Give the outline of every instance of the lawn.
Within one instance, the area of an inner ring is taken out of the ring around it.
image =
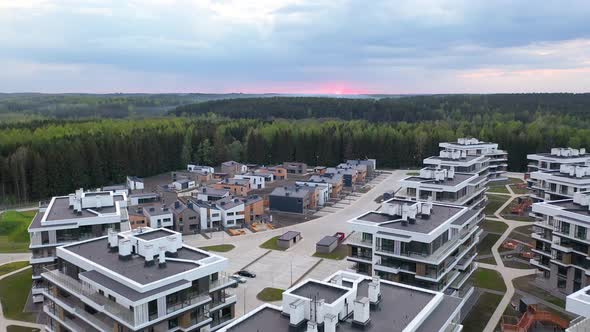
[[[39,332],[40,330],[40,329],[14,325],[10,325],[8,326],[7,327],[7,332]]]
[[[287,248],[282,248],[278,246],[278,241],[277,241],[280,236],[276,236],[272,238],[263,243],[259,246],[261,248],[274,250],[285,251],[286,249]]]
[[[487,215],[493,215],[495,211],[499,209],[510,197],[509,196],[497,195],[493,195],[489,194],[487,195],[488,199],[488,202],[483,212]]]
[[[32,276],[32,269],[26,269],[26,270],[2,279],[0,283],[0,299],[5,317],[10,319],[27,321],[31,322],[35,321],[33,314],[23,312],[24,307],[28,298],[32,284],[31,280]]]
[[[27,229],[31,221],[37,212],[36,210],[19,212],[11,210],[5,212],[0,215],[0,241],[0,253],[6,253],[27,252],[29,249],[29,234]]]
[[[505,266],[510,268],[523,269],[530,269],[534,268],[534,267],[527,263],[522,262],[518,260],[503,260]]]
[[[504,218],[517,221],[530,222],[536,221],[535,220],[535,219],[529,216],[527,211],[526,213],[525,211],[525,215],[521,215],[513,214],[512,212],[512,208],[517,206],[518,204],[518,199],[514,199],[509,205],[505,207],[501,214]]]
[[[480,225],[482,229],[488,232],[492,233],[496,233],[503,234],[508,227],[505,223],[498,221],[491,220],[485,219]]]
[[[510,187],[515,194],[524,195],[528,193],[528,189],[526,187],[522,188],[521,188],[516,185],[510,185]]]
[[[0,276],[4,275],[16,270],[20,269],[29,265],[29,261],[19,261],[15,262],[12,262],[1,265],[0,266]]]
[[[509,194],[509,192],[505,185],[505,183],[501,183],[503,184],[498,184],[490,185],[488,188],[487,192],[494,193],[502,193]]]
[[[478,258],[477,261],[483,263],[494,265],[497,265],[497,263],[494,257],[492,256],[485,258]]]
[[[478,268],[473,274],[470,278],[475,286],[501,292],[506,292],[506,286],[500,274],[496,271],[482,268]]]
[[[491,254],[491,249],[493,245],[497,242],[501,235],[489,233],[477,244],[479,256],[480,255],[487,255]]]
[[[532,229],[528,225],[526,226],[521,226],[516,228],[509,234],[508,238],[514,239],[525,243],[529,243],[533,241],[531,237]]]
[[[221,245],[216,245],[200,247],[199,249],[200,249],[213,252],[228,252],[234,249],[235,247],[234,245],[228,244],[223,244]]]
[[[469,313],[467,317],[463,320],[462,325],[464,326],[463,331],[468,332],[483,331],[487,323],[491,317],[502,298],[502,296],[500,295],[488,293],[483,293]]]
[[[534,276],[527,276],[518,278],[512,280],[515,288],[524,292],[528,293],[558,306],[565,308],[565,300],[554,296],[548,292],[536,286],[532,281],[534,280]]]
[[[257,299],[261,301],[269,302],[273,302],[282,300],[282,295],[284,291],[284,289],[274,288],[269,287],[265,288],[256,295]]]
[[[406,175],[409,176],[419,176],[420,174],[420,172],[418,171],[409,171],[411,172],[407,172]]]
[[[312,255],[315,257],[330,259],[337,260],[341,260],[347,257],[348,254],[348,250],[346,245],[339,245],[333,252],[325,254],[323,253],[319,253],[317,252]]]

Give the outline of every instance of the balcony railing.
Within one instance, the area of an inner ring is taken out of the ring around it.
[[[228,275],[224,273],[220,273],[218,278],[219,279],[210,281],[210,290],[213,290],[217,288],[224,287],[228,287],[236,283],[237,283],[237,281],[233,279]]]
[[[134,313],[129,309],[101,295],[89,286],[59,271],[54,267],[46,267],[45,271],[42,275],[46,279],[60,287],[77,296],[85,298],[98,305],[101,309],[130,326],[135,326],[145,322],[137,322],[134,317]]]
[[[173,304],[167,304],[167,308],[166,310],[167,314],[169,314],[190,306],[192,306],[205,301],[210,300],[209,292],[205,292],[199,293],[195,292],[190,294],[187,298],[183,300]]]
[[[367,239],[363,238],[362,233],[354,233],[348,237],[347,242],[348,244],[355,245],[355,244],[367,246],[372,246],[373,242],[372,239]]]

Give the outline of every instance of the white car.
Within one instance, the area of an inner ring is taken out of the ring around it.
[[[235,274],[231,276],[230,277],[230,278],[235,280],[239,283],[246,283],[247,281],[248,280],[244,277],[240,276],[236,274]]]

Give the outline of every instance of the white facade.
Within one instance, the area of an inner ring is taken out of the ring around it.
[[[554,200],[559,199],[572,198],[576,192],[581,192],[590,190],[590,165],[580,165],[562,164],[558,171],[535,171],[530,174],[529,186],[532,191],[532,197],[539,200]]]
[[[185,179],[181,179],[183,180],[178,180],[173,182],[172,184],[175,189],[175,190],[180,191],[195,188],[196,186],[196,182],[193,180]]]
[[[236,179],[245,179],[249,180],[250,184],[250,189],[264,189],[265,187],[265,177],[260,175],[248,174],[237,174],[233,177]]]
[[[127,186],[128,189],[133,190],[143,190],[144,188],[144,184],[143,180],[136,177],[130,177],[128,176],[126,180]]]
[[[326,202],[328,202],[330,198],[331,193],[332,185],[328,183],[322,183],[302,181],[298,181],[297,180],[296,185],[304,186],[313,187],[317,188],[318,192],[318,198],[317,205],[320,206],[325,206]]]
[[[213,174],[215,172],[213,167],[208,166],[196,165],[192,164],[188,164],[187,167],[187,171],[192,172],[197,171],[201,171]]]

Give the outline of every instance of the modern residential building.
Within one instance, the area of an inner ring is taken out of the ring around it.
[[[231,194],[244,197],[247,196],[251,189],[250,184],[250,179],[227,178],[213,185],[214,188],[220,190],[224,189],[229,191]]]
[[[277,166],[263,167],[258,169],[258,171],[268,171],[272,173],[274,177],[274,180],[287,180],[288,174],[287,169],[281,165],[275,165]]]
[[[48,286],[43,292],[44,298],[43,310],[47,316],[46,331],[123,331],[215,331],[233,321],[236,296],[228,289],[236,283],[221,273],[229,265],[226,258],[201,250],[184,245],[181,234],[170,230],[145,228],[121,233],[110,231],[107,236],[70,244],[57,248],[57,261],[55,265],[46,268],[42,275]]]
[[[352,187],[358,182],[357,179],[358,171],[354,168],[348,168],[346,169],[330,167],[328,169],[327,167],[325,174],[322,176],[324,177],[328,175],[332,174],[332,176],[338,176],[338,175],[342,176],[343,186],[344,187]]]
[[[295,186],[276,187],[269,195],[269,206],[271,211],[275,211],[295,213],[303,213],[308,210],[317,208],[318,192],[316,191],[316,187],[295,185]]]
[[[283,166],[289,174],[306,174],[307,172],[307,164],[300,162],[283,162]]]
[[[257,169],[249,173],[254,175],[263,177],[265,182],[265,184],[271,183],[275,181],[275,173],[267,169]]]
[[[129,207],[128,208],[128,216],[131,229],[135,229],[139,228],[146,227],[149,225],[148,219],[147,218],[143,212],[143,207],[135,206],[131,206]]]
[[[548,283],[549,288],[558,290],[566,294],[570,294],[590,285],[590,265],[588,261],[590,254],[590,200],[590,192],[585,193],[575,193],[573,199],[541,202],[533,204],[532,211],[537,220],[534,225],[534,232],[532,236],[535,241],[535,246],[532,251],[536,255],[529,262],[539,269]]]
[[[173,229],[173,214],[170,208],[166,204],[158,203],[152,204],[141,207],[143,213],[147,219],[148,226],[154,228],[164,228]]]
[[[422,289],[373,277],[373,278],[349,272],[339,271],[322,281],[311,279],[304,280],[283,292],[281,306],[265,304],[237,319],[220,330],[224,332],[351,332],[357,331],[374,332],[433,332],[438,331],[453,332],[462,331],[461,312],[467,298],[473,290],[463,293],[464,297],[446,295],[441,292]]]
[[[264,201],[262,197],[258,195],[252,195],[245,198],[241,198],[241,200],[244,204],[244,216],[245,222],[249,224],[253,222],[258,221],[265,215]]]
[[[32,292],[34,302],[44,301],[41,292],[45,286],[40,277],[44,267],[55,263],[56,257],[56,247],[73,242],[102,236],[107,234],[108,229],[126,231],[130,229],[129,218],[127,210],[127,199],[124,193],[116,193],[108,191],[91,192],[80,189],[74,193],[67,196],[58,196],[51,199],[48,204],[41,203],[39,211],[33,219],[28,229],[30,237],[30,243],[33,286]]]
[[[473,209],[481,213],[487,201],[485,194],[488,181],[486,176],[480,176],[475,173],[465,173],[455,172],[453,168],[443,169],[427,167],[420,170],[419,175],[405,178],[400,181],[400,190],[398,196],[405,197],[414,200],[418,200],[425,201],[431,198],[433,202],[465,206]]]
[[[214,168],[210,166],[197,165],[193,164],[188,164],[187,167],[187,171],[192,172],[199,171],[209,173],[211,174],[215,172]]]
[[[244,203],[241,199],[231,196],[212,202],[207,202],[190,198],[188,204],[194,210],[199,212],[200,230],[204,231],[205,230],[242,227],[245,221],[245,217],[244,213],[245,207]]]
[[[150,193],[140,193],[130,194],[128,197],[128,205],[130,206],[134,206],[153,203],[160,202],[161,199],[160,194],[152,192]]]
[[[264,189],[265,187],[266,181],[266,177],[261,175],[257,175],[252,173],[247,173],[245,174],[236,175],[235,174],[234,179],[244,179],[249,180],[250,184],[250,189]]]
[[[557,200],[561,199],[572,198],[576,192],[581,192],[590,190],[590,162],[586,165],[564,164],[560,165],[559,170],[545,171],[535,171],[530,174],[531,197],[536,200]]]
[[[196,181],[186,178],[180,178],[171,183],[175,190],[180,191],[191,189],[196,187]]]
[[[233,176],[233,175],[246,173],[248,170],[247,166],[243,164],[233,161],[226,161],[228,162],[223,162],[221,165],[221,172],[224,173],[228,174],[229,176]]]
[[[207,201],[215,201],[229,196],[231,194],[230,193],[229,189],[217,189],[213,187],[200,187],[197,193],[197,198],[198,200]]]
[[[347,159],[346,164],[351,165],[366,165],[367,176],[371,177],[375,174],[376,168],[376,159],[355,159],[353,160],[348,160]]]
[[[197,169],[193,171],[175,171],[171,172],[171,177],[173,182],[182,179],[187,179],[196,183],[201,184],[206,183],[213,180],[213,172]]]
[[[316,187],[318,198],[317,202],[317,206],[325,206],[325,205],[330,199],[331,184],[324,182],[297,181],[295,185],[301,186]]]
[[[569,332],[586,332],[590,330],[590,286],[585,287],[567,296],[566,301],[566,305],[565,309],[569,312],[579,316],[570,322],[569,327],[564,331]]]
[[[143,190],[144,188],[144,183],[143,179],[139,178],[135,176],[128,176],[126,179],[127,188],[130,190]]]
[[[336,173],[326,173],[322,175],[313,175],[305,182],[323,183],[327,183],[329,186],[329,194],[331,198],[339,198],[343,188],[344,183],[342,174]]]
[[[183,234],[194,234],[200,232],[200,225],[199,212],[193,209],[192,203],[185,204],[185,202],[177,201],[172,205],[171,210],[173,214],[173,230],[179,232]]]
[[[473,261],[477,254],[476,248],[481,232],[478,224],[484,216],[469,208],[455,205],[416,201],[394,198],[384,202],[379,211],[368,212],[349,221],[351,229],[356,233],[348,238],[349,254],[348,260],[356,264],[355,268],[358,273],[378,276],[384,279],[433,290],[442,291],[449,289],[459,290],[477,266]]]
[[[587,153],[585,148],[578,149],[568,148],[552,148],[549,153],[536,153],[527,155],[528,165],[527,164],[528,173],[539,171],[558,171],[562,165],[584,165],[590,161],[590,154]]]
[[[473,162],[477,162],[477,157],[483,156],[484,169],[476,171],[485,171],[490,181],[506,180],[507,162],[508,155],[506,151],[500,150],[497,143],[479,141],[477,138],[458,138],[456,142],[445,142],[439,143],[439,147],[452,154],[453,158],[455,152],[459,152],[460,156],[466,160],[465,165],[457,165],[460,167],[470,167]],[[456,168],[456,171],[467,172],[471,173],[474,170],[467,170]]]
[[[362,164],[360,163],[356,164],[340,163],[336,168],[340,169],[344,169],[346,170],[351,169],[356,170],[356,183],[361,184],[365,182],[368,172],[368,167],[366,164]]]

